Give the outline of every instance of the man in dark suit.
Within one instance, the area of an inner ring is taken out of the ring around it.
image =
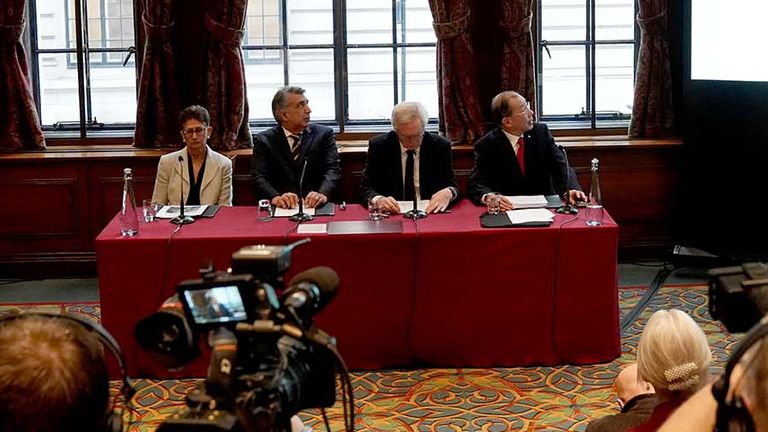
[[[332,198],[341,175],[339,159],[333,130],[325,126],[310,124],[310,108],[302,87],[287,86],[278,90],[272,101],[272,111],[278,125],[255,136],[251,168],[252,180],[256,197],[269,199],[273,205],[283,208],[295,208],[298,204],[298,196],[302,167],[306,163],[303,185],[304,203],[309,208],[320,206]]]
[[[541,123],[534,123],[534,114],[525,98],[513,91],[504,91],[492,99],[492,114],[498,127],[488,133],[475,143],[475,162],[468,184],[468,196],[477,204],[484,204],[486,195],[493,192],[508,196],[513,195],[547,195],[556,194],[566,199],[571,204],[586,200],[573,171],[568,170],[564,153],[559,149],[546,125]],[[501,211],[512,210],[512,204],[507,198],[501,197]]]
[[[375,204],[383,211],[394,213],[401,212],[397,200],[412,200],[414,195],[422,199],[429,199],[426,212],[442,212],[458,197],[458,189],[452,165],[451,144],[446,138],[425,131],[428,115],[423,105],[417,102],[402,102],[393,108],[392,119],[393,131],[372,138],[369,142],[366,166],[363,173],[361,188],[362,197],[365,202]],[[410,189],[409,178],[405,178],[409,172],[412,176],[414,189]]]

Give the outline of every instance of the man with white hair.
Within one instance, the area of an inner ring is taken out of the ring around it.
[[[397,201],[411,201],[414,197],[429,200],[426,213],[446,211],[451,202],[458,198],[458,189],[452,163],[451,144],[447,139],[436,134],[425,132],[428,116],[425,108],[419,102],[402,102],[394,107],[391,118],[393,131],[372,138],[369,142],[366,166],[364,170],[361,187],[362,199],[367,203],[377,205],[381,211],[396,213],[401,211]]]

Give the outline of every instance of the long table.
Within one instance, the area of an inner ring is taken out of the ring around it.
[[[138,237],[121,238],[116,216],[95,240],[98,258],[102,322],[123,347],[130,374],[145,376],[203,376],[208,358],[199,358],[182,372],[169,373],[138,349],[132,331],[137,321],[153,312],[183,280],[198,278],[200,265],[209,258],[219,270],[230,266],[232,253],[244,246],[255,244],[288,244],[307,236],[313,241],[294,250],[286,280],[311,266],[326,265],[336,269],[342,281],[337,297],[317,316],[316,325],[337,337],[339,351],[352,369],[378,369],[423,364],[452,367],[482,367],[605,362],[620,355],[616,257],[619,228],[607,213],[602,227],[586,227],[583,216],[557,215],[550,227],[481,228],[479,218],[484,209],[462,200],[448,212],[413,221],[394,215],[389,220],[402,220],[403,232],[387,234],[296,234],[296,224],[285,219],[260,220],[254,207],[222,207],[213,219],[200,219],[174,233],[176,227],[165,221],[141,224]],[[317,217],[314,222],[365,220],[368,211],[357,204],[331,217]]]

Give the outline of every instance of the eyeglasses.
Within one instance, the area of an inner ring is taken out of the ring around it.
[[[525,105],[523,110],[517,113],[510,113],[509,116],[523,115],[527,114],[531,112],[530,103],[529,101],[526,101]]]
[[[201,135],[205,133],[206,130],[207,132],[207,127],[197,127],[193,128],[189,128],[182,130],[182,134],[187,137],[191,137],[197,135]]]

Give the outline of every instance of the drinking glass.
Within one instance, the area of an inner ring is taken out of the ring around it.
[[[150,199],[146,199],[142,201],[142,205],[144,220],[147,223],[153,222],[159,209],[159,203],[154,202]]]
[[[488,193],[485,200],[487,207],[487,213],[493,215],[500,213],[500,209],[501,195],[497,193]]]

